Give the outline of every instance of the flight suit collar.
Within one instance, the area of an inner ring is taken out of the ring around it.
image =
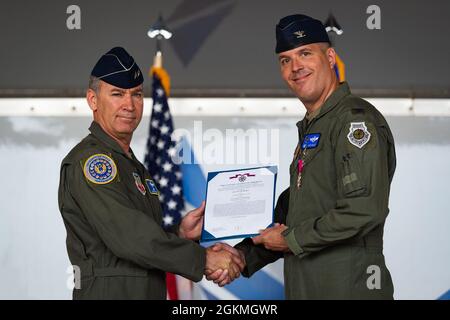
[[[335,107],[343,98],[351,93],[350,89],[347,82],[342,82],[336,89],[327,99],[324,103],[318,110],[321,110],[318,114],[311,117],[311,120],[320,118]],[[300,130],[302,127],[302,123],[304,126],[308,122],[307,119],[306,114],[304,118],[304,119],[298,122],[297,121],[297,126]]]
[[[328,98],[320,108],[320,112],[317,116],[317,118],[319,118],[331,110],[345,97],[350,94],[351,94],[350,89],[347,83],[348,82],[342,82],[336,89]]]
[[[97,138],[102,142],[113,149],[116,152],[123,154],[128,157],[129,157],[115,140],[106,133],[96,121],[92,121],[90,128],[89,126],[89,131]],[[130,149],[130,153],[132,153],[131,148]]]
[[[318,109],[311,113],[308,113],[308,111],[305,115],[306,120],[307,118],[307,121],[311,121],[313,119],[318,116],[321,110],[321,108],[318,108]]]

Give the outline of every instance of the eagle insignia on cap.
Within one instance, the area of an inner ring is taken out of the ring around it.
[[[301,38],[306,36],[306,35],[304,31],[295,31],[297,32],[292,33],[298,37],[296,38]]]
[[[323,24],[321,21],[305,15],[299,14],[295,14],[284,17],[280,20],[275,29],[276,37],[276,42],[275,53],[279,53],[297,48],[304,45],[315,43],[326,42],[331,43],[327,33]]]

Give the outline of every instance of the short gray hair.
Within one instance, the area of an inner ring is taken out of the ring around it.
[[[325,52],[326,52],[327,49],[332,47],[333,46],[329,43],[327,42],[321,42],[323,43],[319,43],[319,45],[322,51]]]
[[[96,93],[98,94],[98,92],[100,84],[100,78],[98,78],[96,77],[91,75],[89,78],[89,81],[88,88],[92,90]]]

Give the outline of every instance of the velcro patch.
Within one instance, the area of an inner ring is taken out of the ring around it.
[[[365,145],[369,142],[371,135],[367,128],[367,127],[364,122],[351,122],[350,124],[349,133],[347,136],[349,142],[353,145],[361,149]]]
[[[156,185],[153,180],[147,179],[145,179],[145,182],[147,186],[150,193],[152,194],[159,195],[159,192],[156,186]]]
[[[104,154],[95,154],[87,159],[84,165],[83,172],[86,179],[91,182],[97,184],[106,184],[114,180],[117,174],[117,167],[113,159],[108,156]]]
[[[349,184],[358,180],[358,178],[355,172],[352,172],[352,173],[343,177],[342,182],[343,180],[343,182],[344,187],[345,185]]]
[[[135,184],[138,190],[144,195],[146,194],[146,191],[145,187],[142,182],[138,173],[134,172],[133,171],[133,175],[135,182]]]
[[[320,139],[321,134],[319,133],[314,133],[310,134],[307,134],[304,138],[301,148],[304,150],[305,148],[308,149],[316,148],[318,146]]]

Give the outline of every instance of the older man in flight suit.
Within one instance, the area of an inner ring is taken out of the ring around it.
[[[177,228],[171,231],[164,231],[162,227],[162,212],[155,183],[143,165],[138,161],[130,147],[132,136],[142,117],[143,107],[143,76],[133,58],[122,48],[116,47],[102,56],[92,70],[87,97],[87,101],[93,112],[94,120],[89,129],[91,133],[72,149],[62,162],[59,191],[59,206],[67,232],[67,250],[72,264],[78,266],[81,272],[81,288],[74,288],[73,299],[166,299],[165,272],[177,273],[194,281],[201,280],[205,270],[228,269],[230,279],[239,276],[239,267],[232,262],[233,256],[228,252],[217,252],[202,247],[193,240],[199,239],[203,221],[204,205],[188,213]]]
[[[383,228],[389,211],[388,204],[391,183],[396,165],[396,160],[393,136],[385,119],[370,103],[351,94],[347,83],[339,83],[334,72],[335,54],[323,25],[320,21],[304,15],[292,15],[281,19],[276,27],[276,49],[283,79],[306,107],[306,117],[298,123],[298,142],[290,168],[290,187],[280,196],[276,210],[276,225],[263,231],[253,239],[247,238],[233,248],[223,244],[217,245],[217,249],[225,249],[246,259],[246,265],[243,275],[250,276],[265,265],[284,255],[285,294],[287,299],[393,299],[393,284],[383,256]],[[228,282],[219,272],[208,274],[208,278],[222,285]]]

